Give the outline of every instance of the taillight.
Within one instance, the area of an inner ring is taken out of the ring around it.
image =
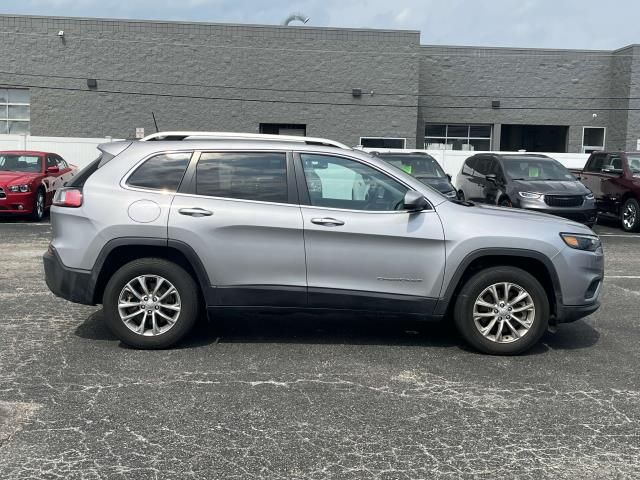
[[[70,188],[68,189],[62,189],[57,191],[54,197],[53,205],[58,206],[64,207],[77,208],[81,206],[83,201],[82,189]]]

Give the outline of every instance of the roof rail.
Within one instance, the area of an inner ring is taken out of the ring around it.
[[[280,142],[294,142],[305,143],[309,145],[316,145],[336,147],[337,148],[351,150],[348,146],[339,142],[323,138],[301,136],[247,133],[229,132],[208,132],[186,131],[168,131],[153,133],[139,140],[142,141],[172,141],[195,140],[218,139],[257,140]]]

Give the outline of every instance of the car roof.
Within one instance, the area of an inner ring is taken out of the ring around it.
[[[15,154],[26,155],[43,156],[53,152],[34,151],[30,150],[7,150],[5,151],[0,151],[0,154]]]

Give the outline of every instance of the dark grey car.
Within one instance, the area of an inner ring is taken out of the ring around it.
[[[428,154],[420,152],[388,152],[382,153],[372,152],[372,154],[393,165],[401,169],[426,185],[432,187],[450,199],[457,199],[457,192],[451,181],[451,176],[446,174],[435,158]]]
[[[591,226],[596,223],[596,207],[593,193],[573,176],[568,169],[556,160],[544,155],[536,154],[478,154],[467,159],[456,179],[458,194],[461,199],[501,206],[528,209],[559,216]]]

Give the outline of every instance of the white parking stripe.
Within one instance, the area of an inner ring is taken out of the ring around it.
[[[51,224],[49,223],[29,223],[23,222],[25,223],[19,222],[0,222],[0,227],[3,225],[14,225],[33,226],[51,226]]]
[[[640,235],[626,234],[598,234],[599,237],[612,237],[631,238],[639,238],[640,240]]]
[[[640,276],[635,276],[615,275],[605,275],[605,279],[640,279]]]

